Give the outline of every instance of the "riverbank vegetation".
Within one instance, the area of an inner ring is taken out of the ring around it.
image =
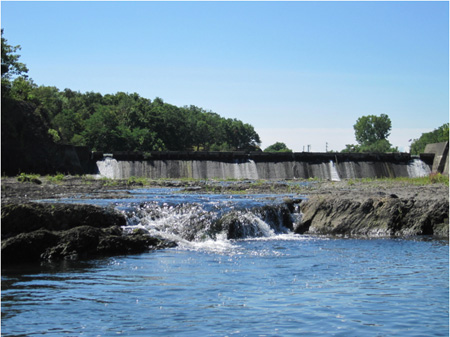
[[[159,186],[163,185],[169,187],[204,186],[207,191],[217,191],[220,187],[238,185],[254,188],[264,188],[270,185],[273,192],[282,186],[286,186],[288,190],[293,192],[311,188],[315,185],[325,184],[334,185],[341,187],[346,186],[352,187],[357,185],[363,187],[398,186],[425,186],[435,184],[449,186],[449,177],[438,173],[432,173],[428,176],[412,178],[407,177],[387,178],[365,178],[345,179],[338,182],[334,182],[323,179],[299,179],[283,181],[258,179],[259,180],[237,179],[204,179],[184,178],[174,179],[166,178],[156,179],[132,176],[127,179],[113,179],[105,177],[97,178],[91,175],[72,176],[59,173],[55,175],[49,175],[27,174],[23,173],[16,177],[17,181],[22,183],[43,184],[55,184],[62,185],[66,183],[70,184],[78,180],[85,184],[91,184],[95,181],[104,186],[126,186],[132,188]]]
[[[437,184],[449,186],[449,176],[438,173],[431,173],[430,175],[422,177],[411,178],[407,177],[387,178],[371,178],[351,179],[345,180],[348,185],[351,186],[358,184],[367,185],[365,186],[372,185],[373,187],[377,187],[377,185],[386,185],[409,186],[424,186],[428,185]]]
[[[420,138],[414,139],[411,145],[411,154],[417,155],[424,152],[425,148],[427,144],[446,142],[449,141],[449,123],[446,123],[431,132],[423,133]]]
[[[17,53],[21,46],[10,46],[2,33],[2,131],[5,124],[5,135],[12,139],[4,139],[8,142],[20,141],[22,126],[16,127],[15,116],[19,107],[33,110],[34,120],[24,119],[21,123],[35,123],[28,128],[32,130],[43,129],[47,138],[55,143],[79,146],[87,146],[90,150],[110,152],[115,151],[138,151],[143,152],[169,150],[215,151],[258,150],[261,142],[259,136],[251,125],[236,119],[225,118],[211,111],[193,105],[180,107],[164,102],[162,98],[157,97],[152,100],[142,97],[138,94],[121,92],[103,95],[95,92],[82,93],[69,89],[60,90],[53,86],[36,85],[27,75],[28,68],[20,62]]]

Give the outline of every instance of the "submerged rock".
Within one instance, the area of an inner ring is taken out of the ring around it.
[[[106,209],[90,205],[56,204],[42,204],[32,203],[21,205],[7,205],[2,207],[2,239],[1,258],[3,263],[37,262],[41,260],[79,259],[144,252],[153,249],[172,247],[176,244],[171,242],[140,233],[125,235],[120,227],[127,222],[122,214],[112,209]]]

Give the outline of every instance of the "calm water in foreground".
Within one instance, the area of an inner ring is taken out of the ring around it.
[[[273,236],[233,241],[225,240],[208,241],[145,254],[76,262],[70,261],[27,268],[12,268],[2,271],[2,336],[119,336],[389,336],[449,336],[449,270],[448,241],[404,239],[352,239],[322,238],[289,234],[278,234]]]

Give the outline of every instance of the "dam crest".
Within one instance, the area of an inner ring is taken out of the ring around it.
[[[349,153],[266,153],[256,152],[252,153],[236,152],[157,152],[144,154],[130,153],[121,153],[105,154],[96,152],[92,154],[100,176],[116,179],[127,179],[131,177],[142,177],[154,179],[165,178],[179,179],[183,178],[200,179],[295,179],[307,179],[312,178],[336,181],[343,179],[397,177],[420,177],[430,175],[434,156],[425,154],[417,158],[405,153],[373,154]]]

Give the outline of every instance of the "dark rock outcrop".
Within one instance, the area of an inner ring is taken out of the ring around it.
[[[107,209],[91,205],[52,203],[28,203],[26,204],[11,204],[2,206],[1,213],[2,222],[1,233],[3,239],[22,233],[31,232],[40,229],[46,229],[52,231],[56,231],[67,230],[74,227],[83,226],[89,226],[98,228],[102,228],[114,226],[124,226],[126,223],[124,216],[113,209]]]
[[[448,236],[449,230],[449,207],[448,198],[443,198],[439,200],[417,200],[413,198],[404,199],[393,196],[368,197],[361,200],[353,200],[349,198],[338,198],[334,196],[319,195],[311,197],[308,201],[301,204],[302,222],[293,229],[298,233],[345,235],[388,236],[402,236],[425,235]]]
[[[139,232],[128,235],[124,234],[121,227],[126,221],[123,215],[111,209],[106,209],[90,205],[58,204],[47,204],[32,203],[19,205],[6,205],[2,207],[2,238],[1,259],[4,264],[31,262],[37,262],[43,260],[80,259],[144,252],[153,249],[173,247],[174,243],[150,236]]]

